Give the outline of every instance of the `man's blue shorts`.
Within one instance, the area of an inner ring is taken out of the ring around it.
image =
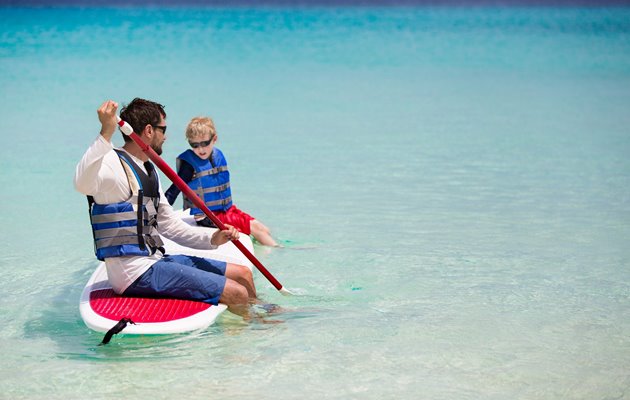
[[[224,289],[226,280],[225,276],[226,266],[225,262],[199,257],[183,255],[167,255],[155,263],[142,275],[123,292],[124,296],[167,297],[200,301],[216,305]]]

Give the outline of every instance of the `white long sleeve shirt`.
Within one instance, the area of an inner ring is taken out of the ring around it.
[[[131,195],[131,191],[127,176],[111,142],[99,134],[95,141],[88,149],[76,167],[74,182],[76,190],[83,194],[93,196],[95,202],[99,204],[110,204],[128,200]],[[158,232],[163,236],[181,245],[198,249],[215,249],[217,246],[211,244],[212,230],[197,230],[177,217],[172,207],[167,201],[160,184],[160,200],[158,210]],[[132,283],[162,257],[159,252],[150,256],[136,256],[110,257],[105,259],[109,281],[116,293],[121,294]],[[143,161],[127,153],[136,164],[144,170]]]

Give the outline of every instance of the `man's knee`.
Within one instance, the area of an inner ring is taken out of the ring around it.
[[[247,304],[249,299],[248,293],[246,288],[240,284],[230,279],[227,279],[223,292],[220,298],[220,302],[228,305],[243,304]]]
[[[253,279],[253,275],[252,270],[245,266],[240,266],[240,273],[242,277],[248,281],[252,281]]]
[[[248,281],[252,281],[253,279],[253,274],[251,270],[247,267],[242,265],[234,264],[229,264],[229,268],[231,269],[231,278],[235,280],[239,280],[244,279]]]

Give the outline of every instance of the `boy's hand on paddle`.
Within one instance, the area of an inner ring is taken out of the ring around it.
[[[224,224],[226,228],[225,230],[219,230],[214,233],[212,237],[211,243],[218,246],[226,243],[231,240],[239,240],[239,232],[232,225]]]

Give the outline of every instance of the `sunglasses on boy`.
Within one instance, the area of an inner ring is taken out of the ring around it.
[[[210,139],[210,140],[198,142],[190,142],[189,140],[189,145],[193,148],[206,147],[210,145],[212,141],[212,139]]]

